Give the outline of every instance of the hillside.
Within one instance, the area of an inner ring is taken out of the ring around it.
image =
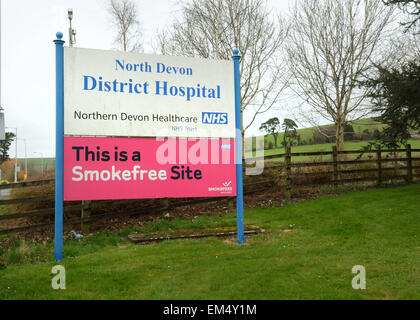
[[[365,119],[361,119],[353,122],[349,122],[352,126],[354,130],[355,135],[358,136],[362,135],[364,131],[368,130],[372,134],[376,130],[382,131],[385,125],[370,118]],[[315,132],[319,131],[317,127],[306,128],[298,129],[297,132],[300,136],[302,142],[306,142],[303,144],[314,144],[311,141]],[[326,125],[319,127],[324,131],[329,129],[333,129],[334,125],[330,124],[331,125]],[[274,139],[272,135],[267,135],[265,139],[267,143],[271,142],[274,143]],[[280,133],[278,141],[279,147],[283,137],[283,133]],[[252,138],[247,138],[248,140]]]

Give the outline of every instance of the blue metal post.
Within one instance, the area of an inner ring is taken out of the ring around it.
[[[240,60],[239,49],[234,49],[232,58],[234,62],[235,95],[235,107],[236,129],[236,167],[237,189],[237,220],[238,244],[244,244],[244,218],[243,195],[243,180],[242,147],[242,120],[241,101],[240,78]]]
[[[56,33],[57,40],[54,40],[56,51],[56,158],[55,181],[55,259],[57,261],[61,261],[63,258],[63,169],[64,147],[64,69],[63,48],[64,42],[62,39],[64,35],[60,32]]]

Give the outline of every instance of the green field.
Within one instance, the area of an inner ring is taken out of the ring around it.
[[[36,167],[40,167],[41,168],[43,164],[44,166],[45,167],[54,167],[55,163],[55,158],[28,158],[28,165],[32,165]],[[20,160],[23,161],[24,161],[24,159]]]
[[[299,146],[295,146],[291,148],[292,153],[320,152],[325,151],[331,151],[333,146],[335,146],[335,143],[331,143],[327,144],[320,144]],[[345,150],[362,150],[363,147],[368,145],[369,142],[365,141],[359,142],[345,142],[344,147]],[[305,161],[326,160],[330,160],[332,156],[303,156],[301,157],[293,157],[292,161]],[[281,154],[285,153],[285,148],[279,148],[277,149],[265,150],[265,156],[268,156],[277,154]],[[413,149],[420,149],[420,140],[409,140],[408,143],[410,143]],[[252,157],[252,153],[248,152],[246,157]],[[417,153],[412,156],[419,156],[419,154]],[[400,147],[404,149],[404,146]],[[358,155],[356,153],[355,157]]]
[[[265,208],[246,210],[246,224],[258,225],[265,228],[268,233],[250,238],[245,246],[237,246],[234,240],[209,239],[168,241],[142,246],[133,245],[124,240],[127,230],[118,234],[107,232],[82,240],[66,240],[64,265],[67,271],[66,290],[55,291],[51,288],[52,248],[51,244],[33,247],[18,242],[8,250],[2,249],[3,268],[0,272],[0,299],[279,299],[420,299],[420,212],[419,207],[420,185],[379,189],[331,196],[278,208]],[[235,216],[231,214],[223,216],[201,217],[192,221],[175,219],[156,222],[135,230],[143,232],[212,227],[217,226],[231,226],[235,224]],[[359,264],[366,268],[367,290],[359,291],[352,289],[352,267]]]
[[[53,170],[55,167],[55,158],[28,158],[28,170],[30,175],[33,174],[34,169],[39,174],[42,170],[42,164],[44,164],[44,171]],[[313,152],[330,151],[335,144],[333,142],[328,144],[316,144],[312,145],[296,146],[292,148],[292,152],[295,153]],[[361,150],[361,148],[368,145],[368,141],[361,141],[359,142],[345,142],[345,150]],[[314,157],[310,156],[304,157],[293,157],[292,161],[304,161],[327,160],[331,158],[330,156],[318,156]],[[285,152],[284,148],[279,148],[277,149],[265,150],[265,155],[268,156],[275,154],[282,154]],[[420,149],[420,140],[409,140],[408,142],[411,144],[413,149]],[[252,157],[252,152],[246,153],[247,157]],[[413,156],[420,156],[420,154],[413,154]],[[24,159],[19,160],[24,164]],[[312,129],[301,129],[304,130],[314,130]]]
[[[373,133],[376,129],[382,131],[386,125],[369,118],[367,119],[363,119],[350,122],[352,125],[356,135],[360,135],[366,129]],[[327,151],[331,151],[335,143],[326,143],[324,144],[313,144],[301,145],[292,147],[292,153],[318,152]],[[344,144],[344,150],[362,150],[362,148],[368,145],[371,141],[346,141]],[[310,141],[310,140],[317,128],[308,128],[298,129],[297,132],[301,137],[301,141]],[[303,157],[294,157],[291,161],[312,161],[329,160],[332,156],[315,156],[317,157],[309,156]],[[285,149],[282,147],[273,149],[265,150],[265,155],[268,156],[276,154],[281,154],[285,153]],[[414,149],[420,149],[420,140],[412,139],[408,141]],[[265,140],[266,144],[270,142],[274,143],[274,139],[272,135],[266,135]],[[281,145],[283,138],[283,133],[280,133],[278,139],[278,145]],[[249,151],[245,153],[247,157],[252,157],[256,155]],[[324,125],[320,128],[332,127],[334,125]],[[414,156],[419,156],[419,154],[415,154]],[[247,138],[248,141],[252,138]]]
[[[42,172],[42,168],[44,167],[44,171],[53,170],[55,167],[55,158],[28,158],[27,161],[28,169],[29,173],[30,173],[34,171],[38,172]],[[23,166],[25,163],[25,159],[23,158],[18,160],[22,163]]]
[[[384,129],[385,125],[372,119],[368,118],[366,119],[362,119],[351,122],[350,123],[353,127],[355,134],[360,134],[366,129],[373,133],[376,129],[380,131]],[[301,137],[301,141],[309,141],[313,136],[314,131],[318,129],[312,127],[308,128],[298,129],[297,132]],[[268,143],[270,141],[274,143],[274,139],[272,135],[265,136]],[[280,133],[278,140],[278,144],[280,144],[283,138],[283,133]],[[332,125],[325,125],[320,127],[321,129],[334,126]]]

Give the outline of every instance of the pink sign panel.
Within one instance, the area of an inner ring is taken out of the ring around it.
[[[64,137],[64,201],[93,200],[131,199],[164,198],[217,197],[236,197],[236,171],[234,150],[235,146],[234,139],[202,139],[198,140],[180,139],[127,138]]]

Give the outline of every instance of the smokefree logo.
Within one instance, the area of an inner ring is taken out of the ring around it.
[[[205,124],[212,124],[227,125],[228,123],[228,114],[226,113],[207,112],[203,112],[202,115],[202,123]]]
[[[218,192],[221,194],[231,194],[233,191],[232,181],[230,181],[222,183],[222,187],[209,187],[208,190],[210,192]]]
[[[231,185],[232,181],[228,181],[230,182],[223,183],[224,188],[225,187],[229,187]]]

